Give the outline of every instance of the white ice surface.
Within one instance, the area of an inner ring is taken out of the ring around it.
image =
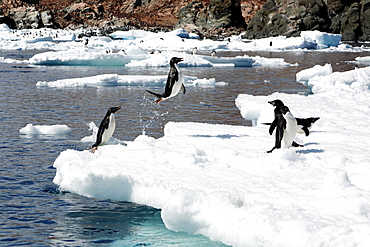
[[[101,146],[94,155],[88,151],[64,150],[54,162],[56,170],[54,181],[61,189],[89,197],[136,202],[162,209],[161,215],[166,227],[172,230],[205,235],[211,239],[235,246],[367,246],[370,241],[370,163],[368,126],[370,121],[369,89],[365,79],[369,82],[368,68],[313,77],[312,88],[320,86],[318,91],[308,96],[278,93],[266,96],[257,96],[242,94],[237,97],[236,104],[242,116],[255,122],[255,127],[235,126],[188,122],[170,122],[166,124],[163,137],[156,139],[142,134],[125,146],[119,144]],[[268,126],[259,123],[272,122],[273,108],[267,101],[280,98],[288,106],[295,117],[321,117],[312,128],[309,136],[297,135],[295,140],[305,147],[276,150],[271,154],[266,153],[274,144],[274,137],[268,134]],[[326,85],[327,80],[336,80],[337,83]]]
[[[19,132],[22,134],[33,135],[63,135],[71,133],[72,129],[66,125],[34,125],[30,123],[24,127],[19,130]]]
[[[301,82],[306,82],[310,79],[316,76],[323,76],[331,74],[333,71],[331,64],[326,64],[323,66],[319,65],[315,65],[314,67],[307,69],[301,71],[296,74],[296,79],[298,82],[303,81]]]
[[[50,87],[64,88],[65,87],[84,87],[88,86],[92,87],[105,86],[157,86],[157,85],[161,86],[166,84],[167,79],[167,75],[148,76],[142,75],[129,75],[107,74],[101,74],[101,75],[79,78],[62,79],[55,81],[40,81],[36,83],[36,86],[41,87],[45,86]],[[185,86],[201,86],[205,87],[224,86],[228,84],[224,82],[218,82],[213,78],[199,78],[192,76],[185,76],[185,80],[184,82]]]

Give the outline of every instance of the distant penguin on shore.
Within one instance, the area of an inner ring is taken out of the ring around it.
[[[275,144],[272,149],[267,152],[270,153],[275,149],[286,148],[293,146],[301,146],[294,141],[295,136],[297,132],[297,123],[295,118],[290,112],[288,107],[284,105],[284,103],[280,100],[275,100],[267,102],[271,104],[275,107],[274,112],[275,117],[273,122],[270,125],[269,132],[271,136],[275,129]]]
[[[192,55],[196,55],[198,49],[196,48],[198,47],[194,47],[192,50]]]
[[[113,107],[109,108],[99,127],[96,138],[96,142],[90,147],[92,149],[92,153],[93,153],[97,150],[98,146],[104,145],[112,136],[114,132],[116,124],[114,113],[118,111],[122,107]]]
[[[84,43],[84,47],[86,48],[89,42],[89,39],[86,39]]]
[[[210,55],[213,57],[217,56],[217,54],[216,50],[213,50]]]
[[[180,89],[182,90],[185,95],[186,91],[184,84],[183,86],[184,81],[184,77],[180,69],[179,69],[177,64],[183,60],[182,58],[174,57],[170,59],[170,69],[167,80],[165,88],[165,92],[162,94],[155,93],[151,91],[147,90],[146,91],[151,94],[155,95],[158,99],[154,102],[157,104],[166,99],[173,97],[177,95]]]

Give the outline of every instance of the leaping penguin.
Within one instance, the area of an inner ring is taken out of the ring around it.
[[[170,61],[170,69],[167,80],[165,88],[165,92],[162,94],[158,94],[151,91],[147,90],[146,91],[154,95],[158,98],[155,102],[157,104],[166,99],[173,97],[177,95],[180,89],[182,90],[185,95],[186,91],[186,90],[183,84],[184,82],[184,77],[177,65],[177,63],[183,61],[183,58],[173,57]]]
[[[93,153],[97,150],[98,146],[104,145],[112,136],[115,129],[116,123],[114,113],[120,109],[122,108],[120,107],[112,107],[110,108],[109,108],[99,127],[96,138],[96,142],[91,146],[92,150],[92,154]]]
[[[276,127],[275,140],[275,146],[267,153],[271,153],[274,149],[287,148],[291,146],[302,146],[293,141],[297,132],[297,124],[296,120],[292,114],[290,113],[289,108],[285,106],[281,100],[275,100],[267,102],[275,106],[274,110],[275,118],[269,129],[270,136]]]

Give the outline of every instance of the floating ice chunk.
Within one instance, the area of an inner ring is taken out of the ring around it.
[[[167,67],[169,66],[169,62],[172,57],[180,57],[184,59],[185,60],[181,62],[177,65],[180,67],[211,67],[212,63],[204,59],[200,56],[188,55],[190,54],[182,53],[169,53],[165,52],[167,53],[154,54],[149,57],[149,58],[142,60],[133,60],[125,66],[130,67]]]
[[[306,82],[310,79],[316,76],[323,76],[331,74],[333,71],[331,64],[326,64],[323,66],[319,65],[315,65],[314,67],[308,69],[302,70],[296,74],[296,81],[299,82]]]
[[[363,57],[356,57],[355,60],[360,63],[370,63],[370,56],[367,56]]]
[[[258,56],[252,57],[255,62],[254,61],[253,66],[271,66],[269,67],[278,66],[290,66],[292,65],[286,62],[285,62],[283,58],[268,58]]]
[[[138,39],[146,37],[149,35],[152,35],[153,33],[147,31],[141,30],[130,30],[128,31],[116,31],[110,34],[109,36],[115,39],[130,40]]]
[[[214,65],[212,66],[223,64],[230,64],[231,66],[240,67],[252,67],[252,66],[255,62],[255,60],[253,58],[246,55],[245,56],[229,57],[219,57],[205,56],[201,57],[209,61]]]
[[[217,81],[213,78],[207,79],[208,78],[199,79],[197,78],[193,80],[188,80],[187,82],[183,83],[188,86],[190,85],[195,86],[208,87],[221,86],[225,86],[229,84],[225,82],[215,82]]]
[[[105,50],[101,50],[92,48],[78,48],[74,49],[70,49],[66,51],[51,51],[37,54],[28,60],[31,64],[40,65],[57,65],[92,66],[122,66],[129,62],[133,58],[130,58],[122,54],[118,53],[109,53]]]
[[[61,135],[70,134],[72,130],[66,125],[34,125],[29,123],[26,126],[19,130],[20,133],[30,135]]]
[[[335,72],[328,75],[318,76],[309,79],[308,82],[303,82],[303,84],[310,88],[313,93],[320,93],[327,92],[335,90],[337,91],[358,92],[362,91],[367,93],[369,91],[370,83],[370,67],[361,68],[343,72]]]
[[[75,87],[96,86],[108,86],[117,85],[119,80],[117,74],[102,74],[104,75],[99,75],[95,76],[82,78],[64,79],[48,82],[44,81],[40,81],[36,83],[36,86],[42,87],[40,86],[56,87],[60,88],[61,87]]]
[[[327,48],[333,46],[337,46],[340,44],[342,36],[341,34],[332,34],[315,30],[316,31],[302,31],[301,33],[301,37],[310,42],[314,42],[318,44],[318,48]]]
[[[44,86],[60,88],[67,87],[84,87],[88,86],[92,87],[107,86],[152,86],[165,85],[167,80],[167,75],[148,76],[146,75],[128,75],[106,74],[99,75],[90,77],[79,78],[63,79],[55,81],[40,81],[35,84],[39,87],[44,87]],[[208,79],[206,78],[200,79],[196,77],[192,76],[185,76],[184,84],[188,86],[224,86],[228,84],[224,82],[218,82],[213,78]]]
[[[15,64],[20,63],[27,63],[27,60],[25,61],[14,59],[7,58],[1,57],[0,58],[0,63],[11,63],[9,64],[13,63],[17,63]]]

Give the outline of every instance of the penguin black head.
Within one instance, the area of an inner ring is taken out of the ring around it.
[[[182,59],[184,58],[172,57],[170,61],[170,63],[171,65],[176,64],[184,60]]]
[[[285,113],[289,112],[289,108],[286,106],[281,106],[280,109],[283,114],[287,114]]]
[[[276,107],[280,107],[284,106],[284,104],[281,100],[277,99],[277,100],[267,102]]]
[[[112,107],[108,109],[108,113],[111,114],[113,114],[120,109],[121,109],[120,105],[119,107]]]

